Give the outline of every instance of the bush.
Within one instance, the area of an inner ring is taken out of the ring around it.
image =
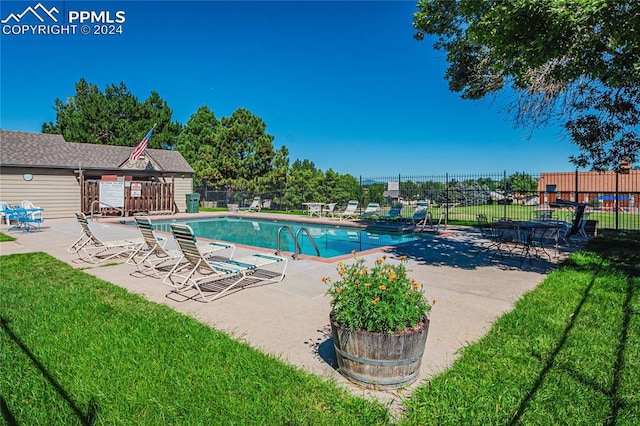
[[[409,327],[414,327],[427,316],[432,306],[425,298],[423,292],[423,286],[407,276],[406,261],[406,256],[399,257],[401,263],[392,265],[387,262],[387,257],[383,256],[375,261],[375,265],[371,269],[367,268],[363,259],[354,257],[356,262],[347,266],[338,261],[338,274],[340,278],[334,282],[328,277],[324,277],[322,281],[331,285],[327,293],[332,296],[333,319],[342,326],[351,330],[364,330],[372,332],[393,332],[403,330]]]

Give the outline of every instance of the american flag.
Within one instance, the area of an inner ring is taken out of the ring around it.
[[[153,126],[139,144],[135,148],[130,156],[129,160],[131,161],[135,161],[139,159],[143,155],[148,144],[149,140],[152,135],[155,126]]]

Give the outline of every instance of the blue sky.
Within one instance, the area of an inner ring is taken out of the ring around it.
[[[418,174],[524,172],[532,173],[575,170],[568,157],[578,152],[559,126],[536,129],[516,129],[502,109],[508,98],[467,102],[449,90],[444,75],[446,64],[444,53],[434,50],[430,41],[415,42],[411,25],[416,1],[233,2],[211,1],[68,2],[42,0],[41,4],[49,10],[55,6],[63,17],[78,11],[108,11],[113,21],[117,11],[125,11],[121,35],[82,35],[77,21],[76,34],[47,35],[22,33],[1,35],[0,126],[6,130],[40,132],[42,123],[55,120],[54,101],[75,95],[75,83],[82,78],[104,90],[107,85],[123,82],[141,102],[154,90],[173,108],[173,119],[185,124],[200,106],[207,105],[218,118],[231,115],[237,108],[246,108],[264,120],[277,148],[287,146],[290,160],[309,159],[320,169],[368,177]],[[0,6],[1,20],[39,2],[12,2],[3,0]],[[35,23],[32,16],[25,16],[20,23]]]

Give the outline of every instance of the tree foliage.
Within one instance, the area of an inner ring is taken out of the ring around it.
[[[444,0],[420,0],[414,17],[415,39],[422,40],[427,35],[436,36],[435,48],[446,51],[449,64],[446,75],[451,90],[458,92],[466,99],[480,99],[509,88],[518,95],[510,108],[517,124],[536,126],[556,119],[564,124],[572,140],[582,152],[571,159],[577,166],[584,167],[590,165],[595,169],[609,168],[618,169],[622,162],[638,161],[640,110],[640,2],[592,0],[579,1],[561,0],[514,0],[510,1]]]
[[[345,205],[351,199],[359,200],[360,186],[356,178],[350,175],[345,175],[337,173],[331,169],[324,172],[316,168],[315,164],[306,158],[305,160],[296,160],[291,166],[287,184],[286,204],[295,209],[302,208],[302,203],[307,202],[335,202],[341,205]]]
[[[284,146],[279,150],[275,150],[273,144],[274,137],[266,133],[266,125],[263,120],[252,114],[249,110],[240,108],[227,118],[223,117],[215,128],[214,133],[211,163],[203,177],[208,179],[212,186],[237,190],[257,192],[270,188],[285,180],[288,168],[288,150]]]
[[[220,125],[219,121],[208,107],[202,105],[190,118],[178,137],[175,149],[179,151],[194,170],[193,182],[195,186],[201,186],[205,179],[214,183],[222,177],[220,173],[215,167],[215,163],[219,154],[216,142],[216,132]]]
[[[66,140],[74,142],[127,146],[136,146],[151,128],[156,125],[153,136],[149,142],[150,148],[172,148],[181,129],[181,125],[171,121],[172,111],[167,104],[156,92],[152,92],[148,98],[141,102],[129,91],[124,83],[107,86],[103,93],[97,86],[82,79],[75,84],[76,94],[65,101],[55,99],[56,122],[43,123],[42,128],[43,133],[62,134]]]

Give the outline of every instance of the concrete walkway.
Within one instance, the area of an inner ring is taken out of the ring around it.
[[[413,388],[451,365],[464,347],[484,335],[496,319],[513,308],[515,302],[526,292],[534,288],[555,265],[546,258],[539,258],[520,267],[518,259],[491,259],[483,252],[479,236],[472,230],[441,230],[438,235],[428,234],[425,239],[386,251],[388,257],[407,256],[411,277],[424,284],[427,298],[437,300],[430,316],[431,320],[426,348],[418,381],[410,388],[398,391],[368,391],[351,384],[336,371],[335,356],[329,325],[330,302],[322,277],[327,275],[337,280],[336,263],[309,259],[291,260],[283,282],[239,290],[208,304],[169,293],[169,289],[156,278],[137,276],[135,267],[123,263],[106,266],[95,266],[74,262],[76,256],[65,251],[81,234],[80,228],[75,219],[52,219],[44,221],[41,233],[10,232],[18,241],[0,243],[0,255],[38,251],[45,252],[88,273],[139,294],[152,301],[170,306],[262,351],[273,355],[286,362],[318,375],[332,378],[358,395],[375,397],[384,402],[396,403],[410,394]],[[90,223],[98,236],[107,240],[138,236],[138,230],[111,220]],[[237,247],[236,256],[258,250],[254,248]],[[380,256],[380,252],[363,255],[371,263]],[[176,247],[170,237],[167,248]],[[158,217],[151,220],[167,219],[169,217]],[[189,219],[202,215],[190,214]]]

